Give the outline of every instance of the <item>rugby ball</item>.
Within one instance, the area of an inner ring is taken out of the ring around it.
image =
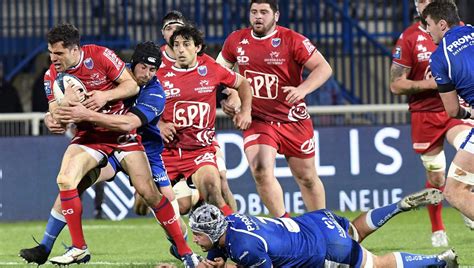
[[[87,92],[85,85],[78,78],[73,75],[65,73],[59,73],[56,78],[53,85],[53,92],[55,99],[58,104],[60,104],[62,99],[63,99],[65,94],[65,90],[68,86],[69,85],[74,86],[72,85],[77,85],[81,88],[79,90],[83,93]],[[85,100],[85,94],[81,94],[81,96],[76,99],[72,99],[81,102]]]

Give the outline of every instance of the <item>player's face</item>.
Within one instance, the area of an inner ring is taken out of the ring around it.
[[[155,66],[144,63],[138,63],[135,67],[133,71],[135,77],[139,86],[142,86],[148,83],[156,73],[157,69]]]
[[[264,36],[270,33],[275,29],[279,16],[279,12],[273,12],[269,4],[263,3],[261,4],[255,3],[251,5],[250,12],[250,23],[252,27],[254,33],[258,36]]]
[[[444,35],[444,31],[443,30],[444,27],[441,19],[437,24],[432,18],[431,20],[431,16],[428,16],[426,19],[427,26],[427,30],[431,36],[435,44],[439,44],[442,39]]]
[[[162,34],[166,43],[171,47],[170,42],[170,38],[174,32],[174,31],[180,27],[182,27],[182,25],[178,24],[170,24],[172,25],[168,25],[163,29],[162,30]]]
[[[187,69],[187,68],[195,66],[197,62],[197,54],[201,48],[201,46],[195,46],[194,39],[185,39],[181,36],[177,36],[174,41],[173,50],[175,54],[176,59],[176,63],[179,68]]]
[[[209,237],[205,234],[196,232],[193,232],[193,242],[200,246],[203,251],[206,252],[212,248],[213,244]]]
[[[69,68],[75,66],[79,62],[80,58],[80,51],[78,46],[74,46],[71,48],[64,47],[62,41],[52,44],[48,44],[48,50],[50,54],[50,58],[57,72],[63,72]]]
[[[418,5],[417,3],[417,8],[420,14],[421,14],[426,7],[427,5],[431,3],[431,0],[419,0],[417,1]]]

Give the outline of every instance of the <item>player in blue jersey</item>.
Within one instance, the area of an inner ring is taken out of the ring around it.
[[[439,46],[431,56],[430,61],[431,70],[436,82],[446,111],[452,117],[463,119],[474,119],[471,108],[460,104],[459,96],[470,106],[474,106],[474,27],[469,25],[459,26],[460,19],[455,5],[450,3],[430,3],[423,12],[423,16],[427,22],[427,29],[433,39]],[[470,133],[466,138],[460,149],[456,154],[449,168],[444,194],[448,202],[470,219],[474,221],[474,195],[472,191],[474,184],[474,132],[472,128]]]
[[[239,214],[234,214],[224,217],[217,207],[207,204],[198,208],[191,214],[189,223],[194,236],[193,241],[201,247],[204,251],[208,251],[208,257],[200,263],[198,267],[234,267],[224,263],[229,259],[236,263],[238,267],[324,267],[325,263],[332,263],[343,264],[354,267],[457,267],[457,257],[454,251],[450,249],[438,255],[423,255],[400,252],[395,252],[380,256],[376,256],[364,248],[351,235],[358,232],[357,226],[352,224],[345,218],[336,215],[328,210],[319,210],[306,213],[301,216],[293,218],[276,218],[256,217]]]
[[[140,88],[140,94],[132,100],[135,105],[130,108],[126,114],[105,116],[101,113],[86,109],[81,103],[71,103],[70,107],[58,111],[58,119],[68,123],[76,123],[86,121],[93,121],[96,125],[120,132],[128,132],[136,128],[143,139],[143,143],[151,168],[153,179],[156,185],[165,196],[171,201],[174,196],[161,157],[163,145],[159,130],[156,125],[165,106],[165,94],[155,75],[157,69],[161,62],[161,53],[159,47],[152,42],[145,42],[137,45],[132,58],[130,67]],[[61,208],[60,203],[56,202],[51,212],[42,242],[35,248],[20,250],[20,256],[29,262],[34,262],[42,265],[47,259],[55,240],[65,225],[62,215],[58,212]],[[88,179],[78,187],[82,192],[96,181],[112,179],[117,171],[126,171],[127,168],[121,165],[122,159],[126,158],[128,154],[121,152],[115,152],[109,159],[109,164],[99,172],[95,170],[93,174],[89,174]],[[186,254],[178,254],[183,260],[186,267],[192,267],[197,260],[196,255]],[[176,242],[176,233],[182,234],[179,229],[170,231],[167,226],[167,234],[177,243],[185,243],[182,237]],[[51,121],[47,124],[50,129],[60,131],[60,127]],[[183,253],[182,245],[175,244],[176,252]],[[173,223],[177,217],[173,216]],[[186,230],[184,222],[182,226]]]

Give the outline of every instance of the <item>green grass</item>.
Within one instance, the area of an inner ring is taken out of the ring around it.
[[[142,218],[138,219],[128,219],[121,222],[84,220],[84,230],[89,247],[92,253],[92,259],[88,265],[78,267],[153,267],[160,263],[171,263],[180,267],[180,262],[176,261],[168,252],[169,245],[160,227],[152,218]],[[444,250],[431,247],[430,237],[431,232],[426,208],[421,210],[402,214],[397,216],[382,228],[364,241],[363,246],[378,255],[393,251],[400,251],[429,254],[434,254]],[[43,221],[0,223],[0,267],[34,267],[34,265],[25,265],[17,255],[20,248],[35,246],[30,236],[33,235],[40,240],[46,223]],[[458,212],[450,208],[443,210],[443,215],[450,240],[450,246],[455,248],[460,258],[460,264],[464,266],[474,266],[474,232],[464,227],[462,220]],[[70,240],[68,232],[63,232],[56,243],[51,256],[55,256],[63,253],[61,241],[68,245]],[[339,213],[351,219],[355,217],[357,213]],[[197,252],[202,253],[194,244],[190,246]],[[52,265],[45,265],[41,267],[52,267]]]

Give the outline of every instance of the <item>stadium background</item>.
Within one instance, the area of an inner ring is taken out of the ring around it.
[[[424,171],[416,155],[411,151],[409,118],[404,106],[405,98],[394,96],[389,89],[389,72],[391,49],[402,30],[409,25],[415,13],[412,0],[387,1],[379,0],[282,0],[280,4],[281,17],[280,24],[296,30],[310,38],[329,61],[334,71],[334,78],[307,98],[315,124],[315,133],[317,140],[317,166],[326,188],[329,208],[340,210],[362,210],[396,201],[404,194],[424,187]],[[134,44],[144,40],[161,41],[160,20],[171,9],[180,10],[204,31],[209,48],[208,53],[215,56],[227,35],[232,31],[246,26],[248,1],[242,0],[175,1],[129,0],[94,0],[72,1],[50,0],[2,0],[0,15],[0,47],[2,82],[0,109],[7,114],[0,114],[0,221],[45,219],[57,191],[55,177],[68,138],[49,135],[41,121],[42,114],[46,109],[42,88],[42,75],[48,64],[46,49],[45,34],[49,28],[59,22],[68,21],[76,25],[81,31],[83,44],[94,43],[114,48],[126,61]],[[233,130],[228,119],[221,117],[217,123],[218,138],[225,150],[231,188],[236,195],[241,211],[256,214],[265,212],[256,191],[243,153],[240,133]],[[120,177],[106,187],[106,201],[104,211],[109,218],[116,219],[133,216],[129,209],[134,202],[126,178]],[[277,161],[276,173],[284,188],[286,205],[291,212],[301,213],[303,209],[301,197],[283,158]],[[474,22],[472,10],[466,0],[458,2],[462,19],[468,23]],[[91,189],[85,197],[85,217],[91,217],[93,193]],[[13,105],[12,90],[19,95],[19,104]],[[34,203],[34,211],[23,213]],[[454,152],[448,150],[448,160]],[[3,109],[14,106],[11,110]]]

